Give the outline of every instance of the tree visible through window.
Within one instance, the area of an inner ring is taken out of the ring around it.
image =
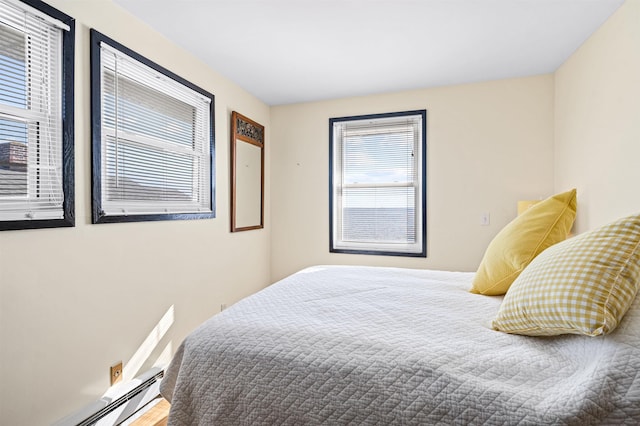
[[[330,119],[330,128],[331,244],[330,251],[409,256],[426,256],[425,225],[425,185],[426,111],[405,112]]]

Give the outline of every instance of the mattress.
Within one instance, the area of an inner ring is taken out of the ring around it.
[[[612,334],[600,337],[570,335],[551,337],[529,337],[505,334],[490,329],[488,325],[500,306],[501,298],[468,293],[473,275],[469,273],[374,267],[318,266],[303,270],[239,302],[202,324],[181,343],[161,384],[161,392],[171,403],[169,425],[243,425],[452,424],[638,424],[640,420],[640,307],[637,299],[621,324]]]

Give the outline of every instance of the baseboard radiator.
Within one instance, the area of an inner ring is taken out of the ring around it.
[[[159,386],[160,382],[164,376],[164,369],[154,368],[143,374],[129,383],[123,386],[122,394],[113,399],[107,398],[103,398],[87,407],[55,423],[53,426],[114,426],[123,424],[136,412],[159,396]]]

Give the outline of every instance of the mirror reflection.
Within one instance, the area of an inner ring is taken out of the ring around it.
[[[264,144],[264,127],[259,124],[236,112],[232,112],[231,168],[231,232],[237,232],[263,228]]]
[[[255,145],[242,141],[238,141],[236,148],[236,226],[241,228],[255,225],[260,223],[261,219],[261,148]]]

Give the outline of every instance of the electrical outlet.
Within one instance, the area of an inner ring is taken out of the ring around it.
[[[123,366],[122,362],[121,361],[116,364],[110,367],[110,381],[111,385],[113,385],[121,381],[122,380]]]

